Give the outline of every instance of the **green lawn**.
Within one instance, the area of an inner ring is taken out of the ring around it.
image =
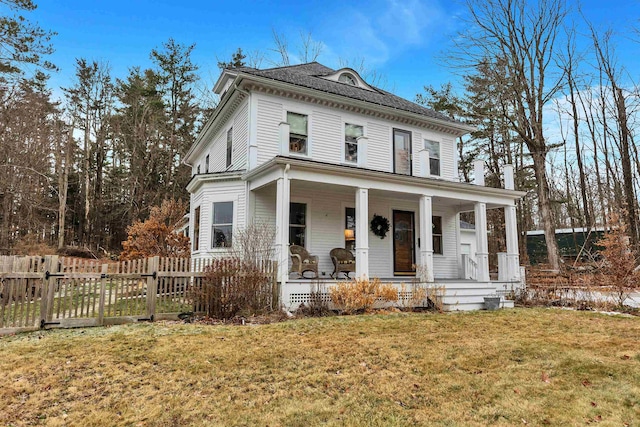
[[[303,426],[324,425],[448,425],[581,425],[598,422],[604,425],[638,425],[640,418],[640,319],[554,309],[518,309],[489,312],[438,314],[396,314],[302,319],[260,326],[213,326],[154,323],[74,330],[55,330],[0,338],[0,425],[160,426],[215,425]]]

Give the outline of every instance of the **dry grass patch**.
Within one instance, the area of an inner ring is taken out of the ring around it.
[[[640,319],[552,309],[518,310],[458,314],[404,314],[317,318],[266,325],[241,327],[163,324],[142,324],[80,330],[57,330],[0,338],[0,373],[3,385],[0,389],[0,425],[160,426],[199,425],[448,425],[581,424],[600,421],[609,425],[634,425],[640,417]]]

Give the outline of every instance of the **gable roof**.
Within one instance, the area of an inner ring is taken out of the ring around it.
[[[350,98],[400,110],[422,115],[432,118],[453,123],[460,123],[440,113],[402,98],[378,88],[370,86],[371,90],[336,81],[329,80],[325,78],[338,72],[317,62],[259,70],[254,68],[244,67],[230,69],[229,72],[238,72],[270,79],[320,91]]]

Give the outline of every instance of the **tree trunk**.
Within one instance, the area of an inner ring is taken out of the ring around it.
[[[90,185],[90,172],[91,156],[90,143],[91,145],[90,136],[90,130],[89,121],[87,117],[87,121],[85,124],[85,129],[84,142],[85,146],[84,161],[84,215],[83,240],[86,245],[90,247],[91,217],[90,218],[91,211],[91,205],[90,200],[91,196]]]
[[[636,212],[632,170],[630,157],[629,136],[625,99],[621,89],[619,88],[614,88],[616,95],[616,103],[621,136],[621,148],[620,146],[623,177],[623,184],[625,196],[626,207],[627,225],[630,236],[632,246],[636,251],[638,248],[638,230],[636,222]]]
[[[585,224],[588,230],[595,224],[591,216],[587,195],[587,189],[586,178],[583,165],[580,145],[579,130],[579,120],[575,96],[575,89],[573,80],[570,76],[569,81],[570,99],[573,117],[573,123],[574,139],[577,161],[579,171],[580,187],[583,205]],[[590,237],[590,232],[586,234]]]
[[[544,230],[547,250],[548,261],[552,269],[559,270],[561,265],[558,247],[555,234],[555,222],[553,218],[548,181],[546,174],[546,153],[537,152],[533,152],[532,156],[537,186],[539,213]]]
[[[71,156],[71,150],[73,139],[73,124],[68,132],[65,150],[65,160],[59,175],[58,187],[59,191],[58,196],[59,200],[58,223],[58,249],[64,248],[65,243],[66,211],[68,188],[68,179]]]

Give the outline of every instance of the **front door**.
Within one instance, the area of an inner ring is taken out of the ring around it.
[[[415,263],[414,242],[415,238],[414,231],[414,212],[406,211],[399,211],[393,210],[393,240],[394,262],[394,275],[415,275]]]

